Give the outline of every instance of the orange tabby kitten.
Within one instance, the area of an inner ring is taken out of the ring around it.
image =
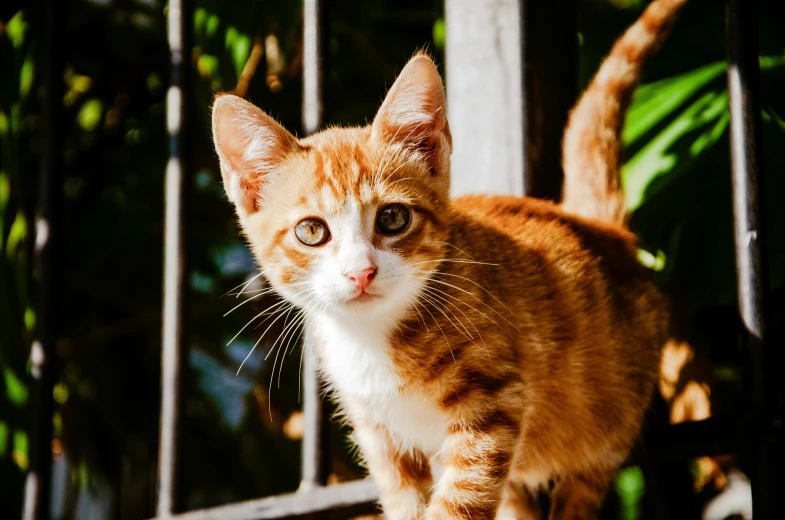
[[[385,516],[395,519],[492,518],[539,518],[535,493],[555,480],[551,518],[586,519],[596,515],[605,493],[636,438],[655,383],[667,320],[662,298],[646,272],[636,261],[635,237],[620,226],[624,209],[618,186],[618,138],[630,93],[637,81],[640,68],[684,0],[656,0],[618,42],[573,113],[565,139],[565,190],[563,206],[525,198],[494,196],[449,197],[451,141],[442,82],[432,60],[419,53],[403,68],[370,127],[334,128],[298,140],[258,108],[232,95],[218,97],[213,108],[213,132],[225,186],[245,233],[268,281],[282,297],[303,309],[320,366],[354,430],[354,438],[380,491]]]

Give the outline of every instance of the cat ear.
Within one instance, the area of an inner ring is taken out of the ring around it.
[[[215,100],[212,112],[212,125],[215,148],[220,160],[220,167],[225,189],[229,198],[233,203],[242,218],[258,210],[260,192],[265,176],[275,169],[287,156],[299,148],[296,138],[263,111],[252,104],[235,95],[222,95]]]
[[[372,124],[372,135],[377,139],[404,144],[429,151],[442,145],[451,146],[451,141],[446,114],[445,94],[441,78],[433,61],[424,54],[418,54],[408,62],[389,91]]]

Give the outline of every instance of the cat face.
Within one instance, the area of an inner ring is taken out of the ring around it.
[[[426,56],[417,56],[409,63],[391,89],[372,125],[366,128],[330,129],[299,141],[259,109],[235,96],[219,96],[213,108],[213,130],[226,191],[236,208],[243,229],[268,280],[280,294],[307,312],[358,313],[381,317],[398,317],[413,304],[430,271],[436,268],[444,251],[447,228],[450,138],[444,113],[444,92],[435,66]]]

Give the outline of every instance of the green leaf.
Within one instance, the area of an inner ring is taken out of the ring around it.
[[[201,77],[209,81],[214,79],[218,75],[219,69],[219,60],[217,56],[206,54],[201,54],[197,61],[197,69]]]
[[[12,455],[15,462],[22,470],[26,470],[29,462],[28,455],[28,438],[26,433],[20,430],[16,430],[13,435],[13,453]]]
[[[196,33],[203,32],[208,15],[208,14],[205,8],[197,7],[194,11],[194,30]]]
[[[0,420],[0,458],[5,457],[6,453],[9,432],[9,428],[8,424],[4,421]]]
[[[3,375],[5,383],[6,394],[10,402],[20,408],[26,404],[28,397],[28,390],[26,386],[14,373],[11,369],[5,368],[3,371]]]
[[[690,154],[694,157],[703,152],[721,136],[728,124],[727,113],[727,93],[723,91],[709,91],[700,96],[672,119],[665,128],[645,144],[637,153],[632,156],[624,166],[622,172],[628,207],[631,211],[637,209],[645,199],[645,192],[656,178],[672,171],[677,167],[681,168],[685,167],[684,158],[677,151],[676,144],[684,139],[691,140],[687,148]]]
[[[713,81],[723,76],[726,70],[726,65],[723,61],[707,65],[690,72],[639,87],[635,93],[629,110],[622,137],[625,144],[630,144],[639,139],[673,113],[686,101]]]
[[[439,18],[434,22],[433,29],[433,37],[434,45],[439,49],[444,49],[446,46],[446,26],[444,18]]]
[[[69,393],[68,388],[64,384],[60,383],[55,385],[53,389],[53,397],[54,401],[61,405],[66,403],[68,399]]]
[[[9,257],[15,256],[19,248],[24,242],[27,236],[27,222],[23,214],[19,212],[11,226],[9,232],[5,250]]]
[[[226,33],[225,40],[226,48],[230,50],[235,71],[236,77],[240,76],[244,68],[250,54],[251,44],[251,38],[240,32],[234,27],[229,27]]]
[[[19,84],[19,89],[20,97],[25,97],[29,92],[33,84],[35,63],[34,57],[31,52],[25,59],[20,70],[19,77],[20,77]]]
[[[638,510],[639,503],[643,495],[645,488],[645,484],[643,474],[640,468],[636,466],[632,466],[621,470],[616,482],[616,489],[620,497],[622,505],[622,513],[621,517],[626,520],[634,520],[639,517]]]
[[[9,130],[9,124],[8,119],[5,114],[1,109],[0,112],[0,136],[6,136]]]
[[[0,252],[3,252],[5,241],[4,232],[5,228],[4,221],[5,209],[7,208],[10,196],[10,180],[5,171],[0,170]],[[0,112],[0,117],[3,115]]]
[[[77,116],[77,123],[82,130],[89,132],[95,130],[101,122],[103,110],[103,104],[101,100],[96,98],[93,98],[86,101],[82,106]]]
[[[20,48],[24,42],[25,36],[28,26],[27,22],[24,19],[24,11],[20,10],[9,20],[6,26],[6,33],[7,33],[12,46],[16,49]]]
[[[213,36],[217,31],[220,25],[220,18],[214,14],[209,16],[206,22],[205,29],[205,33],[208,38]]]
[[[33,332],[35,326],[36,316],[35,312],[31,307],[26,307],[24,314],[24,319],[25,325],[28,331]]]

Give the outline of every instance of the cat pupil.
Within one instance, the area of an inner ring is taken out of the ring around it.
[[[300,242],[308,246],[317,246],[326,243],[330,236],[329,231],[325,223],[317,219],[311,218],[300,221],[295,228],[295,234]]]
[[[403,230],[408,224],[410,217],[409,211],[403,204],[392,204],[383,208],[379,213],[377,220],[377,226],[382,233],[389,234],[397,233]]]

